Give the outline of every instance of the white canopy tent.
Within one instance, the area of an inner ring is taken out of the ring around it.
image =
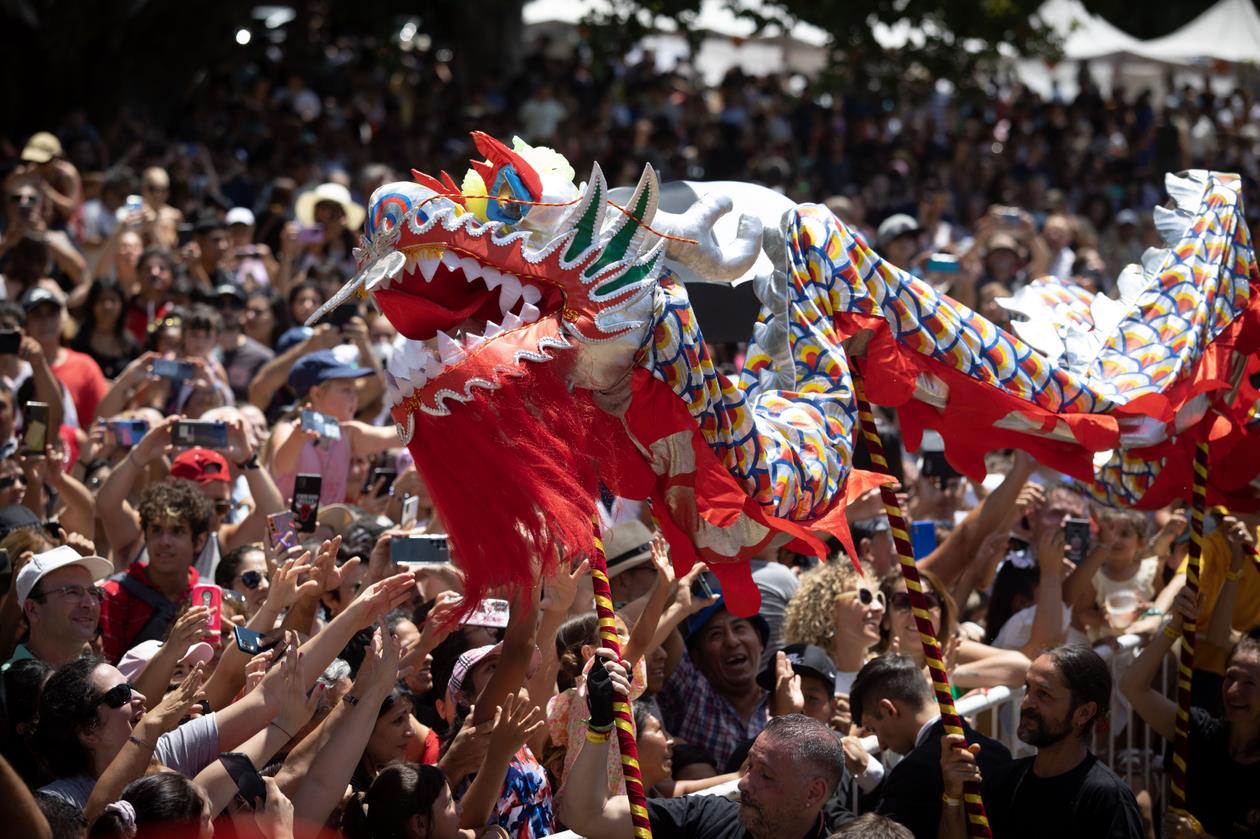
[[[1220,0],[1215,5],[1181,28],[1168,35],[1141,43],[1138,54],[1153,60],[1169,62],[1187,62],[1221,61],[1260,64],[1260,14],[1251,0]]]
[[[692,57],[688,42],[679,34],[671,20],[643,14],[639,21],[655,32],[640,43],[639,49],[652,52],[659,71],[670,71],[684,62],[694,67],[709,85],[718,83],[730,68],[738,67],[747,74],[756,76],[782,72],[797,72],[813,76],[826,66],[829,35],[818,27],[798,22],[786,31],[774,26],[754,37],[755,23],[737,15],[721,0],[704,0],[689,27],[703,35],[698,53]],[[522,11],[528,38],[544,34],[561,44],[574,36],[573,28],[592,12],[607,12],[612,7],[606,0],[529,0]],[[757,10],[763,8],[762,0],[745,0],[743,6]]]

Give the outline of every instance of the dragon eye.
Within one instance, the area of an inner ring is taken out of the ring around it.
[[[487,206],[487,214],[490,219],[508,224],[518,224],[526,215],[531,206],[518,202],[534,200],[512,166],[504,166],[497,174],[490,194],[495,196],[495,201]]]

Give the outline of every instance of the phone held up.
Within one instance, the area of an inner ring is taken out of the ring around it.
[[[205,639],[216,642],[222,630],[222,621],[221,608],[223,591],[219,586],[212,584],[199,583],[192,588],[191,597],[192,606],[204,606],[208,608],[210,613],[206,629]]]
[[[49,416],[49,407],[47,403],[31,401],[24,404],[23,409],[24,427],[22,443],[24,453],[44,455],[47,443]]]
[[[302,533],[310,533],[315,532],[319,507],[322,480],[319,474],[300,474],[296,476],[291,510],[293,514],[297,532]]]
[[[228,430],[226,424],[222,422],[214,422],[187,420],[179,420],[172,426],[171,435],[172,444],[178,447],[198,447],[219,450],[228,448]]]

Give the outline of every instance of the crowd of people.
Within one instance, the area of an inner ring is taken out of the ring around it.
[[[911,518],[935,532],[919,559],[928,611],[955,695],[1022,687],[1014,750],[973,730],[945,732],[918,627],[877,494],[848,508],[857,554],[819,560],[774,549],[751,561],[763,606],[752,618],[727,612],[717,580],[700,565],[678,576],[647,505],[606,503],[607,553],[622,655],[601,648],[587,559],[572,556],[531,590],[500,593],[460,621],[462,582],[423,482],[382,407],[384,364],[400,344],[391,323],[360,301],[311,328],[306,319],[353,273],[366,196],[412,164],[458,172],[470,151],[461,126],[549,145],[626,183],[646,161],[668,178],[754,180],[827,206],[894,263],[915,270],[1001,325],[1006,314],[993,300],[1047,272],[1106,293],[1120,268],[1157,240],[1150,216],[1165,171],[1201,165],[1240,173],[1256,208],[1258,104],[1244,91],[1222,98],[1186,90],[1164,102],[1087,89],[1071,104],[1016,93],[976,109],[948,97],[893,108],[873,97],[800,94],[784,78],[732,75],[714,89],[645,62],[594,73],[586,53],[560,57],[548,44],[528,58],[524,74],[490,90],[460,85],[438,57],[338,47],[305,76],[280,74],[264,59],[214,70],[167,127],[136,106],[97,126],[78,110],[50,129],[8,140],[0,266],[0,733],[1,809],[18,836],[302,836],[322,828],[350,837],[547,836],[567,828],[589,837],[635,836],[614,728],[613,700],[629,699],[654,836],[966,836],[966,783],[978,783],[996,837],[1260,837],[1260,565],[1253,561],[1256,520],[1211,517],[1198,600],[1184,590],[1188,536],[1184,503],[1148,515],[1100,506],[1021,452],[994,452],[986,481],[926,474],[919,456],[902,451],[894,413],[880,416]],[[1186,813],[1096,756],[1124,702],[1160,749],[1173,738],[1176,685],[1160,676],[1186,621],[1198,625]],[[1115,685],[1105,656],[1124,634],[1140,637],[1144,649]],[[735,782],[737,798],[697,793]]]

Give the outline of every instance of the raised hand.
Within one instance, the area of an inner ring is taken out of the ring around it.
[[[539,708],[526,700],[510,694],[505,699],[503,705],[497,708],[487,750],[487,758],[509,760],[546,722]]]
[[[254,690],[262,682],[265,677],[274,654],[272,650],[266,650],[254,656],[245,666],[245,684],[243,693],[247,694]]]
[[[153,722],[162,732],[169,732],[175,729],[184,718],[190,714],[194,705],[204,698],[203,684],[204,680],[204,665],[199,662],[189,673],[176,689],[168,692],[156,706],[145,715],[145,719]]]
[[[719,596],[707,597],[698,597],[692,593],[692,587],[701,574],[707,570],[707,566],[698,562],[680,579],[673,596],[673,602],[681,608],[686,615],[694,614],[717,602]]]
[[[317,684],[308,697],[302,674],[296,633],[288,632],[286,640],[287,650],[277,669],[280,675],[275,692],[276,703],[280,710],[274,721],[281,731],[291,737],[307,724],[315,712],[324,689],[323,683]]]
[[[773,700],[773,714],[777,716],[793,713],[800,713],[804,707],[804,698],[801,686],[801,677],[796,674],[792,665],[783,651],[778,651],[776,655],[775,663],[776,671],[775,689]]]
[[[980,744],[967,745],[963,735],[947,734],[942,737],[941,761],[944,784],[944,793],[951,798],[961,798],[963,794],[964,784],[971,781],[980,782],[981,776],[976,759],[980,749]]]
[[[1036,561],[1043,574],[1049,573],[1062,574],[1066,546],[1065,533],[1062,528],[1045,529],[1039,536],[1036,547]]]
[[[543,580],[543,593],[540,605],[542,611],[563,614],[568,613],[575,599],[579,581],[589,572],[589,561],[585,558],[571,571],[566,568],[567,563],[561,562],[553,574]]]
[[[313,576],[303,581],[303,577],[309,575],[313,570],[310,552],[304,552],[301,556],[284,560],[276,564],[276,570],[270,579],[270,586],[267,596],[267,605],[278,612],[289,608],[301,598],[310,595],[318,595],[321,591],[321,581]]]
[[[285,795],[273,777],[263,777],[266,790],[266,802],[251,802],[254,806],[254,819],[260,833],[267,839],[293,839],[294,811],[293,804]]]
[[[182,658],[191,646],[204,636],[211,616],[211,608],[204,606],[192,606],[177,618],[164,644],[179,654],[176,658]]]
[[[408,573],[400,573],[377,582],[362,591],[346,611],[353,614],[353,622],[362,628],[366,628],[408,600],[416,591],[415,579]]]

